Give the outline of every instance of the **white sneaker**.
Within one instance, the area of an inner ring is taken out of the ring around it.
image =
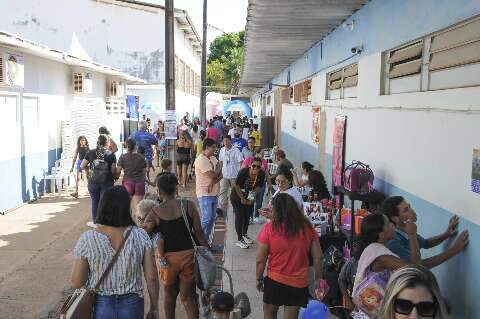
[[[97,228],[97,225],[95,223],[91,222],[87,222],[86,226],[87,225],[89,227],[93,228]]]
[[[250,246],[246,243],[245,242],[244,240],[241,240],[237,242],[236,245],[237,246],[243,249],[248,249],[249,247]]]
[[[251,245],[249,244],[253,244],[254,241],[246,235],[244,237],[243,235],[243,240],[246,244]]]

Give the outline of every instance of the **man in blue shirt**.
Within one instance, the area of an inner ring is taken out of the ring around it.
[[[243,138],[242,137],[242,128],[238,126],[235,129],[235,136],[232,140],[232,144],[240,150],[241,153],[243,149],[247,144],[247,141]]]
[[[147,162],[147,175],[149,179],[150,169],[155,170],[152,164],[153,154],[152,146],[157,146],[158,142],[157,138],[152,134],[147,131],[147,123],[144,121],[140,121],[138,125],[140,130],[134,133],[130,137],[136,141],[137,147],[143,147],[145,150],[145,158]]]
[[[404,226],[409,222],[417,222],[417,215],[408,202],[402,196],[394,196],[386,199],[382,205],[381,212],[385,214],[395,226],[396,238],[387,243],[387,247],[405,261],[410,261],[410,248],[408,236]],[[426,259],[422,259],[422,264],[429,269],[441,264],[464,250],[468,243],[468,231],[463,231],[458,237],[453,245],[441,253]],[[450,221],[446,231],[439,235],[426,239],[417,234],[419,248],[428,249],[438,246],[446,240],[456,236],[459,221],[458,216],[453,216]]]

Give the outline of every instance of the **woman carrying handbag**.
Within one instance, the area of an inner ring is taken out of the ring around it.
[[[82,234],[74,249],[73,254],[76,259],[73,268],[71,281],[74,288],[84,288],[96,294],[92,312],[92,319],[144,319],[144,291],[142,277],[142,267],[150,297],[150,308],[147,318],[158,318],[158,294],[159,288],[151,240],[144,230],[135,226],[130,214],[130,197],[124,186],[115,186],[106,190],[100,199],[96,221],[98,227],[93,230],[89,230]],[[89,318],[84,316],[66,316],[63,318]]]

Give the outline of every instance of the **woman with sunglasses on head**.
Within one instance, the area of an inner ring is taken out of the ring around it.
[[[446,305],[443,299],[437,282],[434,275],[426,268],[422,266],[415,266],[411,265],[400,269],[390,278],[380,313],[380,318],[385,319],[422,319],[426,318],[445,319],[449,318]]]
[[[290,169],[286,167],[279,167],[275,180],[276,184],[278,188],[272,197],[276,196],[280,193],[286,193],[293,197],[302,211],[303,208],[303,200],[302,196],[297,187],[293,186],[293,175]]]
[[[253,243],[253,241],[248,235],[249,220],[253,215],[255,196],[261,186],[262,187],[265,183],[265,173],[261,168],[262,163],[260,158],[254,158],[250,166],[240,170],[235,181],[235,185],[230,197],[235,216],[235,227],[238,239],[237,246],[243,249],[249,248],[249,245]]]

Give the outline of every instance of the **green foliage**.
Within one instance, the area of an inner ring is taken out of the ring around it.
[[[215,39],[210,46],[210,53],[207,60],[207,86],[209,86],[206,91],[214,91],[229,94],[238,94],[241,72],[243,64],[244,36],[244,31],[236,33],[227,33]]]

